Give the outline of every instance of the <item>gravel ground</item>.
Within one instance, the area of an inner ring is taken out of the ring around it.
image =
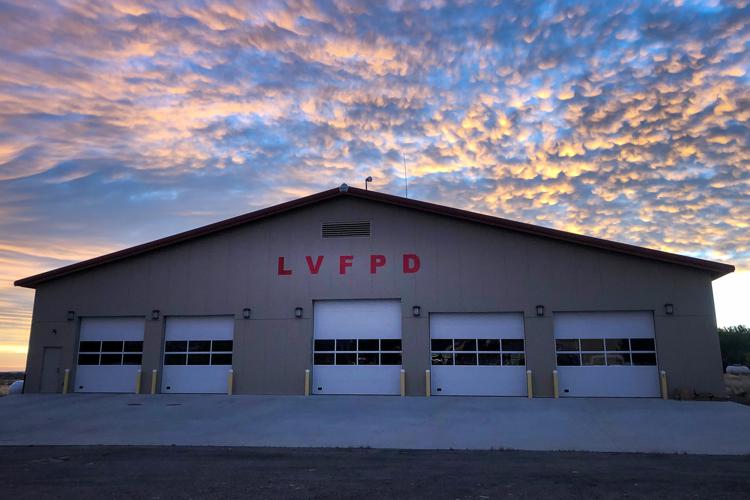
[[[503,497],[524,498],[679,498],[744,498],[750,490],[750,456],[734,457],[563,452],[510,452],[409,451],[361,449],[308,449],[180,447],[0,447],[0,483],[4,498],[22,499],[69,498],[74,499],[127,498],[409,498],[482,499]]]

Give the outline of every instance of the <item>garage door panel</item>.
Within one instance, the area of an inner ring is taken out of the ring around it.
[[[315,301],[314,309],[313,375],[312,394],[369,394],[400,395],[400,372],[402,364],[401,321],[401,300],[337,300],[333,301]]]
[[[494,366],[432,366],[431,375],[434,382],[432,391],[436,395],[457,395],[480,396],[514,395],[519,396],[526,395],[526,370],[525,366],[498,367]]]
[[[400,374],[401,366],[315,366],[313,393],[318,394],[346,394],[379,395],[400,395]]]
[[[471,338],[513,338],[524,339],[524,332],[523,315],[519,313],[432,313],[430,317],[430,332],[431,338],[440,339],[461,337],[460,331],[471,332]]]
[[[646,338],[654,338],[654,331],[653,314],[649,311],[625,311],[621,312],[566,312],[554,314],[554,320],[555,338],[629,338],[633,337]]]
[[[659,379],[652,313],[648,311],[602,312],[554,313],[554,332],[560,395],[564,397],[658,397],[660,393]]]
[[[659,397],[660,389],[657,369],[653,367],[632,366],[628,367],[606,366],[583,366],[579,367],[558,367],[558,372],[561,396],[580,397]]]
[[[163,359],[162,392],[167,393],[226,393],[228,389],[228,374],[232,366],[234,326],[234,318],[230,316],[211,316],[207,317],[167,317]]]
[[[231,316],[209,316],[207,317],[171,317],[167,318],[166,329],[166,340],[232,340],[234,327],[234,318]]]
[[[172,365],[165,368],[162,382],[163,392],[174,393],[226,393],[228,386],[228,370],[232,367],[223,365],[217,366],[192,366],[188,365],[184,366],[178,366]]]
[[[74,392],[130,393],[135,391],[136,375],[142,364],[143,340],[145,322],[143,318],[121,317],[117,318],[82,318],[74,384]]]
[[[314,330],[316,339],[359,338],[389,338],[396,339],[401,338],[401,302],[397,300],[332,300],[330,301],[315,301],[314,306]]]
[[[80,332],[80,341],[93,340],[121,341],[128,340],[143,341],[145,322],[144,318],[128,317],[120,317],[118,318],[82,318]]]
[[[136,376],[141,367],[140,365],[134,365],[116,366],[117,365],[106,366],[78,365],[76,372],[76,392],[122,393],[128,393],[135,392],[136,384]]]
[[[525,396],[527,391],[525,379],[525,351],[523,313],[434,313],[430,315],[431,357],[431,391],[433,395],[508,396]]]

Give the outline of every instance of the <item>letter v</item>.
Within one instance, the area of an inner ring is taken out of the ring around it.
[[[324,258],[324,256],[318,256],[316,260],[315,264],[313,264],[311,256],[306,256],[306,261],[311,274],[318,274]]]

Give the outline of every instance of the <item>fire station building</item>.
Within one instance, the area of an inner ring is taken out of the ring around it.
[[[722,372],[711,281],[735,270],[732,266],[546,228],[342,185],[337,188],[20,280],[15,285],[36,289],[24,391],[30,392],[142,392],[263,394],[457,396],[497,396],[574,397],[660,397],[665,377],[669,396],[678,390],[723,397]]]

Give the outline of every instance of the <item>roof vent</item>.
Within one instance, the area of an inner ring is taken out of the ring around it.
[[[328,238],[357,237],[371,237],[371,221],[348,221],[346,222],[326,222],[322,224],[322,238]]]
[[[346,183],[342,183],[339,188],[339,191],[342,192],[347,192],[349,188],[349,187]]]

